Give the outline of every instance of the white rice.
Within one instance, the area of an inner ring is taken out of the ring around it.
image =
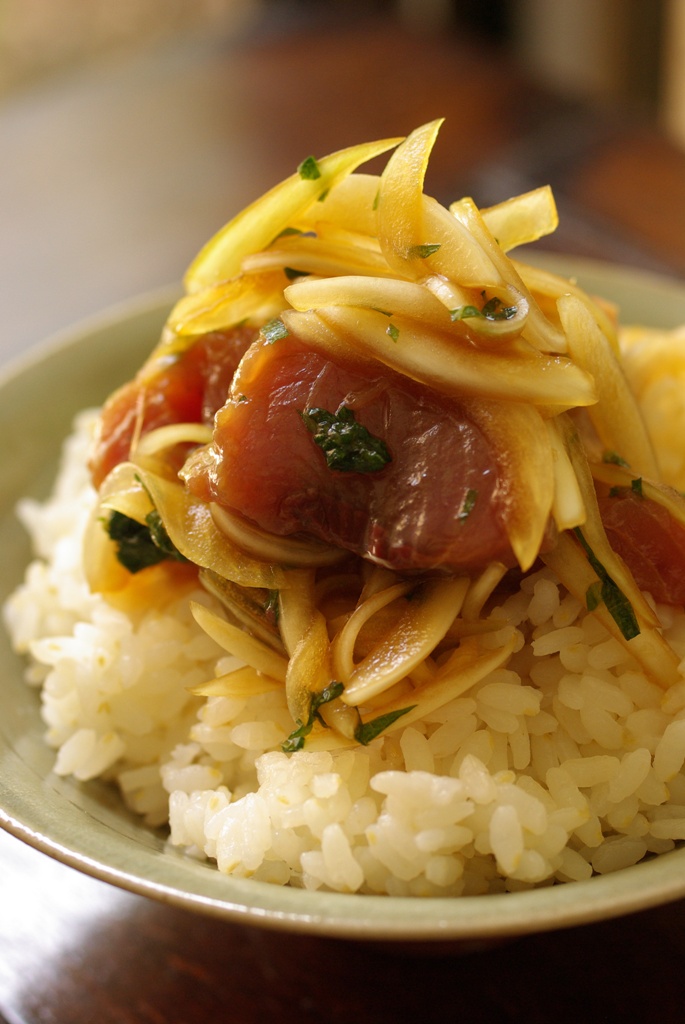
[[[88,591],[81,567],[81,535],[94,498],[84,465],[94,413],[80,415],[52,497],[44,504],[22,501],[18,512],[33,540],[37,557],[3,611],[15,648],[28,655],[27,682],[40,686],[47,742],[57,750],[54,772],[84,781],[100,776],[117,783],[126,803],[152,826],[169,824],[170,843],[197,857],[210,858],[223,873],[312,889],[422,896],[490,893],[582,879],[613,871],[673,848],[685,835],[685,678],[665,693],[645,676],[624,650],[546,570],[530,576],[498,610],[519,633],[519,649],[506,668],[495,671],[465,695],[401,730],[354,751],[281,753],[280,745],[293,729],[281,690],[246,698],[196,698],[188,691],[229,668],[229,660],[191,619],[187,595],[164,608],[131,618]],[[685,614],[681,609],[657,608],[668,642],[685,657]],[[193,598],[210,602],[201,590]]]

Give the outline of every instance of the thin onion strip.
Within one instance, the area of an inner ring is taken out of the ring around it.
[[[359,706],[388,688],[408,674],[435,649],[460,611],[469,583],[465,577],[445,580],[431,580],[422,585],[412,594],[407,607],[391,636],[381,643],[356,666],[341,697],[345,703]]]
[[[199,602],[192,601],[190,605],[193,617],[197,623],[218,645],[256,671],[264,674],[284,684],[288,667],[288,661],[241,628],[230,623]]]

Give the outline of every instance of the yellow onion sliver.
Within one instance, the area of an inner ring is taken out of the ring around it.
[[[586,511],[586,518],[582,528],[585,539],[595,555],[611,578],[631,603],[641,629],[646,625],[654,627],[658,625],[658,619],[639,588],[625,562],[611,547],[602,522],[596,495],[592,473],[579,437],[570,419],[566,417],[559,417],[557,422],[582,495]]]
[[[378,200],[378,235],[381,248],[389,265],[402,274],[412,278],[424,272],[416,269],[418,263],[423,262],[411,252],[423,244],[436,242],[424,235],[423,213],[423,184],[431,152],[443,120],[437,119],[414,130],[400,145],[390,157],[381,176]]]
[[[314,538],[303,540],[293,537],[280,536],[269,533],[220,505],[211,502],[210,507],[212,520],[220,533],[246,553],[266,563],[273,563],[282,567],[305,568],[332,565],[346,557],[346,553],[340,549],[323,543]]]
[[[110,472],[101,485],[98,496],[98,508],[118,512],[144,525],[147,515],[153,510],[154,505],[148,492],[141,481],[139,468],[132,462],[127,461],[118,464]]]
[[[445,330],[453,329],[448,310],[428,289],[419,284],[395,278],[381,278],[368,276],[349,275],[311,280],[306,278],[291,285],[285,291],[285,297],[294,309],[304,311],[321,306],[355,306],[375,310],[383,310],[390,315],[399,314],[405,315]]]
[[[247,632],[217,615],[203,604],[193,601],[190,605],[194,619],[198,624],[217,644],[255,670],[281,682],[285,682],[288,663],[285,659]]]
[[[283,304],[283,290],[286,280],[280,269],[251,274],[242,274],[232,279],[183,297],[174,306],[167,321],[167,327],[176,335],[185,336],[202,334],[231,327],[247,321],[257,327],[277,313]],[[167,348],[173,347],[173,339],[167,341]],[[158,355],[164,354],[165,349],[160,346]]]
[[[555,200],[550,186],[543,186],[520,195],[513,197],[493,206],[481,210],[484,222],[502,250],[506,252],[521,245],[530,243],[554,232],[558,226],[559,220]]]
[[[228,223],[204,246],[188,268],[184,279],[187,292],[192,293],[237,275],[245,255],[264,249],[311,205],[323,197],[328,190],[362,164],[398,145],[402,138],[393,138],[359,145],[334,153],[318,161],[318,178],[305,178],[297,171],[247,207]]]
[[[413,588],[409,580],[394,584],[374,593],[359,604],[335,638],[332,645],[333,669],[335,677],[341,681],[346,682],[350,679],[355,668],[354,651],[360,631],[367,622],[382,609],[386,607],[399,598],[404,596]]]
[[[497,296],[504,306],[517,310],[512,316],[499,319],[485,316],[464,318],[456,322],[461,325],[467,324],[469,329],[477,340],[504,340],[518,336],[525,326],[528,314],[528,302],[522,294],[510,286],[505,286],[497,289]],[[423,284],[450,312],[466,305],[474,305],[473,296],[441,275],[436,274],[424,279]],[[482,294],[479,299],[481,309],[484,302]]]
[[[179,444],[191,443],[199,445],[209,443],[212,438],[212,428],[202,423],[183,423],[168,424],[155,429],[143,435],[136,444],[133,455],[133,459],[155,455],[164,450]]]
[[[304,236],[295,243],[288,245],[279,245],[249,256],[243,262],[243,268],[246,274],[260,273],[277,268],[283,276],[283,285],[287,284],[284,268],[318,276],[338,276],[348,274],[379,275],[390,275],[394,273],[380,252],[368,247],[354,246],[337,242],[315,239]]]
[[[595,378],[599,391],[599,401],[588,409],[588,415],[603,445],[607,450],[616,452],[627,461],[636,475],[648,477],[655,480],[659,478],[658,466],[638,404],[609,341],[599,327],[585,303],[575,295],[564,295],[558,301],[559,315],[568,339],[569,353],[575,362]]]
[[[341,699],[347,704],[358,706],[377,696],[408,674],[430,654],[441,640],[460,611],[469,583],[467,578],[428,580],[413,593],[406,609],[393,632],[356,666],[346,686]]]
[[[423,275],[441,274],[460,286],[472,288],[499,288],[505,280],[490,255],[468,227],[456,218],[434,198],[423,195],[423,229],[428,242],[440,247],[422,262]],[[500,254],[505,261],[505,254]]]
[[[357,172],[337,182],[330,190],[324,203],[313,204],[303,215],[298,227],[314,229],[321,237],[329,237],[329,226],[341,227],[347,231],[369,236],[375,240],[377,235],[377,205],[380,183],[380,176]]]
[[[574,280],[566,278],[547,270],[512,259],[512,265],[530,292],[538,301],[541,296],[547,303],[552,301],[556,310],[558,299],[563,295],[569,294],[576,295],[587,305],[596,321],[616,352],[619,350],[615,308],[605,299],[598,300],[583,291]]]
[[[313,570],[294,570],[289,573],[289,588],[279,591],[279,628],[285,649],[291,656],[309,629],[317,608],[315,597],[315,576]]]
[[[552,505],[552,513],[556,527],[560,532],[582,525],[587,517],[583,495],[566,447],[565,438],[560,431],[557,418],[545,421],[551,446],[554,478],[554,493]]]
[[[537,557],[546,531],[554,494],[554,473],[552,449],[543,418],[535,406],[514,402],[495,402],[473,401],[466,404],[467,413],[488,439],[498,467],[498,492],[503,510],[502,521],[513,551],[522,570],[527,572]]]
[[[432,330],[406,318],[394,318],[393,323],[397,329],[397,341],[388,336],[388,318],[381,313],[357,308],[331,306],[308,312],[285,310],[281,317],[289,331],[318,349],[350,357],[356,353],[369,361],[376,360],[404,375],[450,395],[464,397],[468,395],[554,406],[566,409],[592,404],[596,399],[595,386],[591,377],[565,357],[541,354],[535,350],[511,353],[481,349],[462,341],[452,334]]]
[[[641,631],[638,635],[626,641],[620,629],[603,602],[599,603],[592,612],[602,623],[609,633],[619,641],[632,654],[648,676],[662,688],[667,689],[682,679],[679,670],[679,659],[673,650],[669,647],[651,615],[651,621],[645,621],[633,599],[635,587],[626,596],[631,600]],[[560,535],[555,548],[541,555],[542,561],[551,568],[563,585],[584,605],[588,589],[597,581],[597,577],[580,546],[569,532]]]
[[[287,573],[279,566],[252,558],[228,539],[214,523],[209,505],[189,493],[182,484],[165,479],[142,468],[139,472],[174,546],[189,560],[202,568],[211,569],[219,575],[245,586],[278,589],[287,585]]]
[[[512,631],[510,636],[501,647],[493,648],[484,644],[482,637],[474,636],[465,638],[450,658],[446,668],[412,693],[382,705],[375,706],[373,716],[398,712],[408,707],[412,708],[385,729],[382,735],[387,735],[417,721],[465,693],[493,671],[505,664],[513,652],[517,641],[516,632]]]
[[[188,689],[192,694],[205,697],[225,697],[242,698],[283,689],[282,683],[256,671],[253,667],[247,665]]]
[[[322,613],[314,611],[307,629],[288,660],[285,680],[287,705],[294,722],[307,723],[310,712],[312,693],[321,692],[332,680],[331,670],[330,645],[326,621]]]
[[[466,622],[474,622],[479,620],[483,607],[499,583],[507,573],[507,568],[502,562],[493,561],[487,566],[476,580],[471,581],[462,607],[461,616]]]
[[[500,276],[502,282],[511,286],[522,293],[528,302],[529,308],[526,326],[526,336],[530,342],[544,352],[563,353],[567,351],[567,341],[563,332],[548,320],[528,290],[509,257],[503,252],[489,230],[479,210],[473,200],[467,197],[450,206],[450,211],[470,232],[490,258]]]

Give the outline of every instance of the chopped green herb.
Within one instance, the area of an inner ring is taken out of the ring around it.
[[[248,401],[247,396],[244,394],[240,394],[237,399],[238,402],[241,403]]]
[[[371,742],[382,732],[390,726],[401,717],[416,707],[416,704],[399,710],[381,715],[367,722],[360,722],[354,732],[354,737],[356,741],[362,745],[367,745]]]
[[[631,491],[640,497],[643,497],[642,478],[631,479]]]
[[[304,232],[303,230],[293,227],[286,227],[275,237],[278,238],[293,236],[300,236],[307,235],[311,237],[316,237],[314,232]]]
[[[485,302],[481,309],[473,305],[466,305],[458,307],[450,311],[450,317],[453,322],[470,318],[482,318],[493,321],[507,320],[513,318],[518,310],[518,306],[504,306],[501,299],[495,296],[486,301],[485,291],[480,293]]]
[[[362,425],[357,422],[352,410],[343,405],[335,414],[321,408],[313,408],[303,411],[300,415],[306,427],[313,435],[314,442],[323,450],[329,469],[347,472],[375,472],[381,470],[392,458],[384,441],[373,435]]]
[[[603,565],[596,556],[587,542],[580,528],[576,527],[574,532],[585,552],[589,562],[598,577],[600,585],[599,595],[626,640],[631,639],[640,634],[640,629],[632,605],[608,573]]]
[[[275,318],[262,327],[261,332],[267,344],[272,344],[279,340],[286,338],[289,334],[288,330],[282,320]]]
[[[286,277],[290,280],[294,280],[300,277],[309,276],[310,272],[297,269],[289,267],[284,267],[284,273]]]
[[[409,247],[408,256],[411,259],[426,259],[440,249],[441,245],[439,242],[435,244],[421,244]]]
[[[321,177],[321,172],[317,161],[314,156],[309,156],[300,163],[297,170],[301,178],[305,180],[315,180]]]
[[[478,493],[475,489],[469,489],[466,494],[458,515],[458,520],[463,520],[467,519],[474,508]]]
[[[281,749],[286,753],[291,753],[303,749],[306,737],[310,734],[316,721],[326,725],[318,711],[320,707],[338,698],[342,694],[344,687],[341,682],[333,681],[322,691],[312,694],[311,699],[308,720],[304,723],[298,720],[296,728],[283,743]]]
[[[373,211],[377,211],[379,206],[380,198],[380,189],[378,189],[374,197],[372,207]]]
[[[629,464],[617,453],[614,451],[605,451],[602,457],[602,461],[606,464],[612,464],[627,468]]]
[[[104,523],[106,531],[116,545],[116,558],[132,575],[166,559],[185,561],[185,557],[178,551],[172,543],[157,511],[153,510],[146,515],[145,525],[117,511],[113,511]]]
[[[397,342],[399,337],[400,332],[398,327],[392,323],[387,327],[386,332],[391,338],[395,342]]]
[[[328,195],[330,191],[330,189],[326,189],[325,191],[320,194],[317,201],[320,202],[324,202]]]
[[[591,612],[595,610],[602,600],[601,593],[601,585],[600,580],[596,581],[587,588],[586,595],[586,604],[587,610]]]
[[[370,307],[373,311],[377,312],[387,317],[391,317],[393,315],[392,312],[376,307]]]

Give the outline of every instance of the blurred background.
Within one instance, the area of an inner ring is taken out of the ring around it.
[[[179,279],[198,247],[234,212],[291,171],[308,153],[320,154],[374,137],[401,134],[436,116],[446,116],[426,186],[444,202],[469,193],[482,206],[544,183],[553,185],[562,217],[559,233],[546,244],[565,251],[631,263],[681,276],[685,267],[685,0],[340,0],[4,0],[0,6],[0,127],[4,156],[0,169],[0,264],[2,268],[3,358],[104,306]]]

